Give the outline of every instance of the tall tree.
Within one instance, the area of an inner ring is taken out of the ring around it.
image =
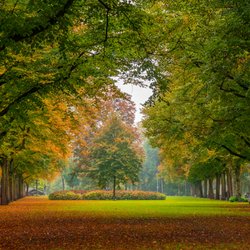
[[[107,188],[112,182],[113,192],[113,197],[115,198],[116,187],[121,184],[125,184],[129,182],[134,183],[138,181],[138,177],[141,166],[141,159],[136,150],[135,145],[135,136],[132,130],[115,115],[113,115],[105,124],[95,138],[94,141],[91,152],[91,166],[89,172],[89,176],[93,178],[98,180],[98,185],[102,188]]]

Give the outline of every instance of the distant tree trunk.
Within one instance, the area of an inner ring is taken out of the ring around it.
[[[44,194],[47,194],[47,187],[44,183],[44,187],[43,190]]]
[[[220,175],[218,174],[216,174],[216,196],[215,196],[218,201],[220,198]]]
[[[9,167],[9,187],[10,197],[9,201],[13,201],[15,200],[14,193],[15,188],[14,187],[15,178],[13,164],[13,160],[10,160]]]
[[[62,189],[64,192],[65,188],[65,181],[63,175],[61,175],[62,185]]]
[[[190,191],[191,195],[192,196],[196,196],[195,185],[193,184],[190,185],[190,189],[191,193]]]
[[[203,194],[202,183],[200,180],[197,184],[199,193],[199,197],[202,198],[203,198]]]
[[[115,201],[116,193],[116,176],[114,176],[113,179],[113,198]]]
[[[19,197],[19,185],[17,175],[15,179],[15,185],[14,183],[15,187],[15,199],[16,201]]]
[[[229,170],[227,170],[227,198],[229,199],[233,194],[232,179],[231,171]]]
[[[3,160],[2,167],[1,165],[2,170],[1,187],[1,205],[7,205],[9,202],[9,173],[8,162],[7,158],[4,158]]]
[[[207,179],[205,179],[204,182],[204,198],[207,198]]]
[[[29,186],[30,185],[26,182],[25,181],[26,187],[26,196],[28,196]]]
[[[184,186],[184,195],[187,196],[187,181],[185,179]]]
[[[19,175],[18,178],[18,189],[19,197],[17,198],[23,198],[24,194],[23,193],[24,189],[23,184],[23,180],[22,175]]]
[[[161,181],[161,193],[164,193],[164,182],[162,178]]]
[[[214,199],[213,184],[213,179],[211,178],[209,178],[209,197],[210,199]]]
[[[241,190],[240,177],[240,173],[241,167],[240,169],[240,164],[236,163],[235,168],[234,166],[235,180],[235,194],[237,198],[241,198]]]
[[[14,195],[13,197],[14,190],[13,185],[14,187],[14,178],[13,180],[14,176],[13,173],[10,173],[9,178],[9,188],[10,196],[9,200],[10,202],[14,200]]]
[[[178,183],[178,196],[180,196],[180,191],[181,193],[180,187],[180,183]]]
[[[224,200],[227,198],[226,195],[226,183],[225,172],[223,172],[221,176],[221,199]]]
[[[17,200],[17,196],[16,183],[16,174],[12,172],[11,181],[11,185],[10,183],[11,189],[11,200],[13,201]]]
[[[35,183],[36,195],[38,194],[38,180],[36,180]],[[64,190],[64,189],[63,188],[63,190]]]

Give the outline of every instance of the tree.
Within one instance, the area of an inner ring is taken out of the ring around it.
[[[140,188],[143,190],[152,191],[156,191],[157,189],[157,175],[159,162],[158,149],[152,148],[149,143],[148,141],[144,141],[143,147],[145,152],[145,158],[143,162],[141,171],[140,172]]]
[[[115,198],[116,187],[129,182],[133,184],[138,181],[138,176],[141,166],[141,159],[136,150],[134,146],[136,138],[134,134],[125,123],[124,123],[114,114],[105,124],[95,138],[91,151],[91,162],[89,172],[89,176],[93,178],[98,180],[98,185],[102,188],[107,188],[113,181],[113,197]]]

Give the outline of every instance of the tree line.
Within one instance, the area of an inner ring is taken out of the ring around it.
[[[71,150],[70,140],[77,133],[75,124],[82,122],[86,125],[91,119],[92,112],[98,102],[115,89],[113,77],[118,75],[126,77],[127,81],[132,81],[133,77],[140,76],[141,72],[147,72],[152,64],[147,58],[150,38],[144,28],[150,21],[150,14],[146,12],[148,1],[100,1],[67,0],[59,1],[37,1],[27,0],[21,1],[9,0],[0,2],[0,63],[0,155],[1,177],[1,204],[7,204],[11,201],[23,196],[23,183],[40,176],[52,176],[54,171],[63,168]],[[134,70],[129,70],[132,64]],[[77,118],[77,113],[82,118]]]
[[[249,61],[249,14],[250,6],[249,1],[242,0],[238,1],[229,0],[225,1],[162,1],[161,5],[163,12],[161,16],[163,22],[162,31],[161,47],[158,49],[157,62],[161,70],[165,72],[165,79],[167,83],[159,84],[156,96],[144,110],[145,117],[143,125],[152,144],[160,149],[161,164],[159,168],[162,175],[167,179],[187,181],[193,183],[194,187],[192,191],[194,195],[204,197],[228,199],[231,195],[242,196],[240,181],[242,174],[249,172],[250,150],[250,136]],[[216,189],[214,194],[214,181]]]

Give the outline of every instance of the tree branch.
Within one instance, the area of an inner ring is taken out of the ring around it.
[[[33,37],[38,34],[46,30],[51,26],[57,23],[57,22],[59,18],[64,16],[68,10],[73,4],[75,0],[67,0],[65,4],[63,6],[55,15],[51,16],[49,20],[47,21],[46,25],[39,25],[35,27],[32,29],[31,30],[30,34],[25,34],[27,33],[13,35],[7,38],[12,40],[16,42],[19,42],[25,39]],[[0,51],[5,49],[6,47],[4,44],[1,48],[0,46]]]
[[[32,87],[31,89],[26,92],[22,94],[18,97],[8,104],[9,105],[0,111],[0,117],[1,117],[8,113],[9,109],[16,103],[20,102],[21,101],[27,97],[31,95],[48,86],[50,84],[48,83],[49,84],[44,84]],[[61,81],[65,81],[69,79],[72,73],[76,68],[76,67],[80,64],[76,62],[85,54],[85,50],[78,55],[76,59],[71,66],[69,70],[67,75],[62,78],[55,80],[55,82],[50,85],[52,85],[57,83]]]
[[[222,148],[226,149],[229,153],[242,159],[248,159],[248,157],[237,153],[232,150],[226,146],[225,145],[221,145]]]
[[[107,10],[111,10],[111,8],[105,3],[101,0],[98,0],[98,2],[100,2]]]
[[[21,95],[16,99],[12,101],[9,105],[0,112],[0,117],[1,117],[8,113],[9,109],[16,103],[20,101],[26,97],[38,91],[41,87],[42,86],[38,87],[40,86],[37,86],[30,89],[30,90],[26,92]]]
[[[106,14],[106,26],[105,37],[104,41],[105,43],[108,39],[108,32],[109,18],[109,9],[107,9]]]
[[[243,136],[241,136],[241,139],[243,139],[245,143],[249,148],[250,146],[250,142]]]
[[[225,89],[223,85],[224,85],[224,80],[223,80],[220,86],[220,90],[222,90],[226,92],[231,93],[236,96],[242,98],[246,98],[246,96],[240,94],[235,90],[231,88],[229,89]]]

